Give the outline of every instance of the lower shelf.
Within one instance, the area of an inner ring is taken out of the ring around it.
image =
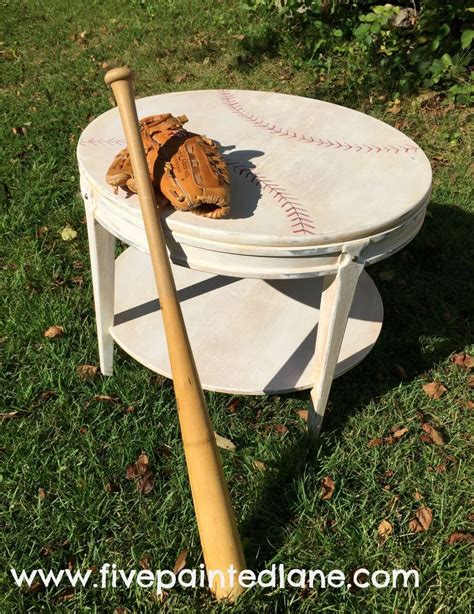
[[[311,388],[313,384],[313,360],[319,314],[322,278],[279,280],[242,279],[215,275],[172,265],[179,298],[203,388],[233,394],[273,394]],[[115,317],[111,333],[116,342],[132,357],[153,371],[171,377],[164,330],[149,256],[129,247],[116,259],[115,284]],[[364,272],[360,277],[336,369],[336,377],[354,367],[370,352],[381,330],[383,311],[381,298],[372,279]]]

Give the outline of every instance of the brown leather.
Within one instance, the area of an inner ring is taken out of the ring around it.
[[[226,164],[213,141],[198,134],[189,132],[182,127],[187,120],[186,115],[175,117],[168,113],[148,117],[140,120],[141,133],[145,149],[148,167],[155,192],[162,203],[165,198],[177,209],[213,218],[224,217],[230,210],[230,197],[229,176]],[[128,150],[125,148],[118,153],[106,174],[106,181],[115,188],[122,187],[137,192]]]

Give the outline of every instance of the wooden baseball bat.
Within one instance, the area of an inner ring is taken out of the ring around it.
[[[158,212],[154,191],[150,179],[140,132],[132,85],[132,72],[127,66],[108,71],[104,81],[112,87],[119,110],[138,191],[138,195],[153,267],[167,342],[184,451],[202,548],[207,572],[220,570],[225,578],[223,584],[219,573],[215,574],[211,589],[218,599],[233,601],[243,590],[236,579],[241,570],[246,568],[245,561],[219,453],[180,307]],[[227,571],[232,564],[236,572],[233,583]]]

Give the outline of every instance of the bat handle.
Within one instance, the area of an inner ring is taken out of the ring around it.
[[[179,303],[151,182],[140,132],[132,87],[132,72],[128,67],[114,68],[106,74],[105,81],[113,90],[124,129],[136,184],[158,293],[170,360],[183,445],[203,554],[207,570],[216,572],[211,587],[217,598],[233,601],[243,590],[237,580],[239,573],[246,568],[245,561],[219,453]],[[231,576],[228,571],[233,568]]]

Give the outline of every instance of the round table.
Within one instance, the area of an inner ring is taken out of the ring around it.
[[[182,307],[203,388],[237,394],[275,393],[311,388],[309,426],[319,433],[332,380],[362,360],[374,345],[381,328],[383,309],[377,289],[364,270],[365,265],[381,260],[402,248],[416,235],[423,221],[431,189],[431,168],[428,160],[418,145],[393,127],[354,110],[317,100],[269,92],[230,90],[206,90],[165,94],[137,100],[138,117],[167,112],[190,117],[186,129],[206,135],[217,141],[229,168],[231,179],[231,214],[225,219],[214,220],[162,206],[160,212]],[[127,352],[149,368],[170,377],[171,372],[138,197],[120,189],[117,193],[105,182],[105,174],[115,154],[126,144],[117,109],[113,108],[91,122],[80,137],[77,153],[87,218],[101,369],[104,374],[112,374],[114,340]],[[130,246],[115,260],[115,237]]]

